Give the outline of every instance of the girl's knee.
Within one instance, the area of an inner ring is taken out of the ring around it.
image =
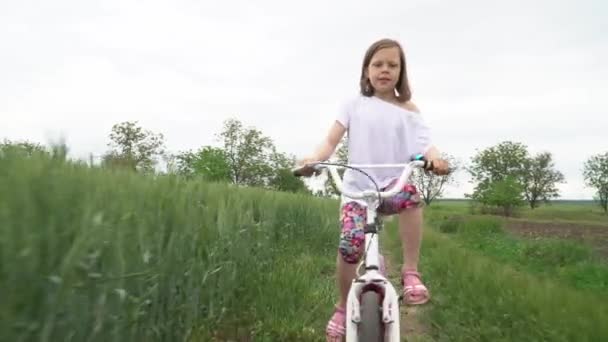
[[[404,209],[399,212],[399,216],[404,219],[422,217],[423,215],[423,207],[421,206],[415,206],[417,207],[413,207],[405,209]]]
[[[341,238],[339,248],[339,252],[343,261],[349,264],[353,264],[358,263],[361,259],[363,252],[363,247],[360,245],[354,245],[351,241]]]
[[[346,263],[353,264],[359,262],[363,253],[365,242],[364,228],[366,220],[366,211],[365,207],[358,203],[354,202],[349,202],[342,208],[341,227],[341,232],[339,246],[339,251],[342,258]]]
[[[365,242],[364,225],[360,224],[360,220],[343,220],[339,244],[339,252],[345,262],[351,264],[358,263],[363,253]]]

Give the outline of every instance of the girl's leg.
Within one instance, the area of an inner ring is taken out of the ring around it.
[[[418,269],[418,265],[422,236],[423,210],[421,206],[422,201],[420,195],[414,185],[408,183],[397,195],[384,203],[381,207],[382,212],[389,214],[399,213],[399,230],[402,246],[403,257],[402,278],[404,289],[404,300],[406,304],[422,304],[429,300],[429,294],[427,289],[422,283]]]
[[[339,250],[336,259],[336,284],[339,290],[340,296],[336,309],[327,325],[326,330],[327,341],[334,342],[342,341],[344,335],[345,315],[345,310],[348,294],[352,281],[356,274],[356,269],[361,258],[365,243],[364,230],[364,225],[366,221],[366,212],[365,207],[355,202],[351,202],[344,205],[341,211],[341,230]]]
[[[427,302],[429,298],[428,291],[422,282],[418,270],[418,265],[422,235],[422,227],[423,215],[422,208],[410,208],[400,212],[399,217],[399,226],[402,245],[403,257],[403,265],[402,270],[404,290],[404,299],[407,304],[423,304]]]
[[[400,236],[402,244],[403,262],[402,272],[409,270],[417,271],[422,237],[422,225],[423,221],[422,208],[411,208],[401,211],[399,214],[399,224]]]
[[[357,264],[346,263],[343,256],[340,252],[337,254],[336,263],[337,268],[336,275],[336,284],[339,290],[340,296],[338,303],[336,304],[334,312],[330,320],[327,324],[326,331],[326,342],[342,342],[345,335],[346,311],[345,313],[347,297],[353,278],[355,277]]]
[[[339,289],[340,293],[340,299],[339,297],[338,307],[345,308],[346,306],[347,298],[352,282],[356,275],[356,271],[357,263],[354,264],[345,262],[344,258],[339,252],[337,255],[337,285]]]

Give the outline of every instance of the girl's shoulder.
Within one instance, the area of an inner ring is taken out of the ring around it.
[[[365,108],[365,104],[370,100],[370,97],[358,94],[352,96],[344,98],[340,103],[341,111],[345,111],[351,113],[358,112],[361,108]]]
[[[348,98],[342,102],[342,110],[351,111],[356,111],[358,107],[365,108],[371,108],[365,105],[369,103],[376,104],[381,103],[382,106],[390,105],[398,107],[406,111],[411,113],[420,114],[420,110],[417,106],[413,101],[399,102],[387,102],[387,101],[378,99],[372,96],[367,96],[359,94]]]
[[[410,100],[399,104],[402,108],[408,111],[420,114],[420,111],[418,107]]]

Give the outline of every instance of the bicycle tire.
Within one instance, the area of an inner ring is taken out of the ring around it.
[[[376,292],[371,290],[363,293],[361,297],[361,320],[358,331],[358,340],[361,342],[384,342],[384,330],[382,326],[381,303],[380,295]]]

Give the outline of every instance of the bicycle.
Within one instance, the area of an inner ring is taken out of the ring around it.
[[[375,341],[391,342],[400,341],[400,329],[399,296],[391,282],[379,270],[380,249],[377,235],[383,228],[382,216],[377,214],[377,208],[383,199],[396,195],[404,186],[415,168],[432,169],[433,165],[425,160],[421,155],[416,155],[409,163],[401,164],[378,164],[364,165],[318,162],[307,164],[293,170],[294,175],[299,177],[317,175],[328,169],[338,191],[349,198],[365,200],[367,207],[367,222],[364,230],[365,238],[365,252],[357,268],[357,275],[353,280],[347,297],[346,314],[346,342],[364,342]],[[342,188],[342,180],[337,170],[339,168],[348,168],[364,173],[373,183],[376,189],[353,193]],[[404,168],[395,186],[386,191],[381,191],[377,184],[368,174],[361,170],[373,168]],[[361,265],[365,265],[365,273],[359,274]]]

